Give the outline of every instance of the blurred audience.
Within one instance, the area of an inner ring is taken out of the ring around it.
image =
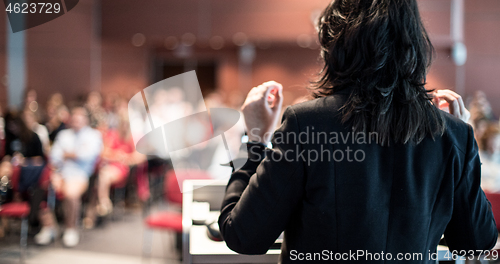
[[[177,87],[155,90],[149,116],[142,110],[143,102],[132,102],[114,93],[103,96],[97,92],[91,92],[81,104],[69,111],[61,94],[57,93],[50,96],[45,106],[45,114],[41,114],[41,110],[35,90],[28,91],[20,112],[10,111],[5,115],[5,122],[0,114],[0,128],[1,152],[0,176],[4,176],[1,186],[11,187],[10,179],[16,166],[20,167],[20,190],[17,199],[31,199],[26,193],[36,193],[37,203],[33,205],[30,217],[40,221],[41,229],[33,238],[38,245],[46,245],[54,240],[59,232],[57,220],[62,216],[64,224],[63,244],[68,247],[76,246],[81,238],[77,226],[81,211],[82,195],[88,191],[87,210],[83,223],[84,227],[92,227],[96,222],[96,215],[107,216],[112,210],[113,206],[110,196],[110,190],[117,184],[127,182],[137,184],[136,189],[139,197],[141,180],[127,181],[131,170],[141,164],[153,164],[157,160],[168,164],[169,156],[166,147],[156,141],[145,141],[151,150],[158,155],[146,156],[136,151],[132,134],[144,136],[150,129],[149,118],[158,126],[181,119],[205,108],[227,107],[223,102],[224,96],[218,93],[209,94],[199,109],[187,102],[185,92]],[[204,142],[213,133],[223,133],[226,125],[222,120],[212,117],[213,126],[210,125],[210,119],[202,119],[198,120],[180,121],[174,130],[168,134],[169,142],[175,144],[174,148],[178,149],[196,144],[189,154],[192,163],[219,176],[222,169],[230,173],[230,168],[221,167],[220,157],[228,158],[227,150],[221,142]],[[230,146],[239,146],[244,131],[236,126],[224,133]],[[40,209],[40,202],[47,199],[47,184],[56,194],[56,206],[49,205]],[[42,174],[47,176],[47,183],[39,181]],[[95,181],[89,182],[91,175],[95,175]],[[237,148],[230,151],[237,153]],[[27,192],[30,187],[33,191]]]
[[[60,93],[54,93],[49,99],[46,106],[47,112],[47,121],[45,125],[49,133],[49,137],[51,145],[53,143],[58,133],[66,128],[66,124],[69,119],[69,112],[67,108],[64,104],[63,98]]]
[[[482,165],[481,175],[482,177],[481,181],[481,185],[484,191],[491,192],[500,193],[500,130],[499,126],[497,122],[490,122],[485,130],[479,143],[480,147],[480,154]]]
[[[474,135],[480,149],[479,154],[482,162],[481,173],[481,185],[484,191],[500,193],[500,130],[498,121],[493,113],[491,105],[486,94],[482,91],[476,91],[470,101],[469,105],[469,109],[471,116],[469,122],[472,126],[474,130]]]
[[[119,118],[118,115],[119,110],[121,102],[124,101],[120,96],[115,93],[110,93],[104,97],[103,106],[102,106],[105,114],[105,118],[107,123],[107,125],[110,129],[114,129],[118,127]]]
[[[102,97],[100,93],[94,91],[89,93],[85,106],[89,114],[89,124],[91,128],[97,128],[100,123],[106,122],[106,113],[103,107],[102,106]]]
[[[52,147],[50,156],[52,165],[54,169],[51,178],[51,183],[56,193],[62,193],[64,198],[63,204],[65,221],[65,229],[63,237],[63,244],[68,247],[72,247],[77,245],[79,241],[79,233],[76,226],[80,214],[81,198],[88,188],[89,178],[95,170],[97,160],[102,150],[102,137],[99,131],[89,127],[89,118],[87,110],[82,107],[74,107],[71,112],[71,118],[70,129],[62,130],[57,136]],[[47,209],[42,211],[41,215],[42,229],[35,237],[35,242],[40,245],[48,245],[57,235],[56,221],[50,210]]]
[[[14,111],[9,111],[5,117],[5,155],[4,160],[10,160],[15,165],[23,164],[25,162],[29,162],[29,158],[42,158],[44,155],[42,143],[38,135],[29,128],[26,123],[18,113]]]
[[[44,118],[44,114],[43,111],[39,106],[39,104],[37,100],[37,93],[35,90],[31,89],[26,92],[24,100],[23,110],[29,111],[35,114],[37,120],[40,120]]]
[[[0,165],[0,175],[2,176],[3,196],[2,202],[13,201],[28,201],[32,207],[29,218],[31,224],[37,223],[37,216],[40,200],[34,201],[33,196],[34,191],[38,186],[39,180],[45,165],[45,155],[42,144],[38,135],[27,126],[26,122],[18,112],[14,111],[9,111],[5,117],[5,129],[4,156]],[[8,194],[7,186],[13,187],[11,183],[15,167],[18,168],[17,172],[19,177],[16,177],[17,192]]]
[[[471,115],[469,122],[474,129],[475,137],[478,142],[481,140],[482,136],[490,121],[494,120],[494,115],[492,111],[491,105],[488,100],[486,94],[482,91],[476,91],[469,104],[469,111]]]
[[[23,113],[23,119],[26,124],[27,127],[37,134],[42,144],[43,150],[45,155],[47,156],[50,150],[50,143],[49,134],[47,129],[45,126],[38,123],[38,119],[35,113],[29,110],[24,110]]]
[[[127,114],[119,114],[118,127],[113,129],[109,129],[103,136],[104,148],[101,157],[100,167],[98,177],[98,183],[97,194],[98,200],[97,211],[99,215],[104,216],[108,214],[112,211],[113,205],[110,198],[110,189],[112,185],[126,181],[128,174],[129,176],[130,167],[143,162],[146,160],[145,156],[135,151],[135,148],[133,140],[131,136],[129,120]]]
[[[469,110],[471,114],[471,119],[473,120],[477,120],[483,118],[490,119],[494,119],[494,116],[492,110],[491,105],[488,100],[486,94],[482,91],[476,91],[469,105]]]

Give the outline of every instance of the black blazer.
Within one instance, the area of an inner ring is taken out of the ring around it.
[[[469,253],[478,253],[469,250],[489,250],[495,245],[498,235],[490,205],[480,187],[480,162],[477,146],[470,126],[448,114],[444,113],[447,128],[444,135],[433,140],[430,136],[417,145],[392,144],[388,147],[377,144],[374,138],[369,142],[368,134],[352,140],[352,131],[341,124],[338,108],[344,104],[344,95],[335,95],[292,106],[286,109],[281,126],[273,137],[273,149],[266,149],[259,145],[248,144],[249,160],[241,169],[233,173],[228,184],[219,220],[220,230],[229,248],[243,254],[265,254],[280,234],[285,230],[285,238],[282,246],[281,263],[300,263],[308,258],[320,263],[332,259],[364,262],[377,259],[384,264],[390,255],[392,262],[407,253],[417,253],[409,263],[434,263],[433,255],[443,233],[450,250],[465,250]],[[300,135],[294,142],[293,134]]]

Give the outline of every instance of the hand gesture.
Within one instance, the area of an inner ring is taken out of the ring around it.
[[[282,89],[283,90],[282,85],[274,81],[270,81],[253,88],[249,93],[241,109],[245,119],[249,141],[260,142],[266,144],[270,141],[273,132],[277,124],[283,101]]]
[[[467,123],[471,115],[469,111],[465,107],[463,100],[461,96],[455,92],[450,90],[438,90],[433,92],[434,99],[434,103],[438,108],[442,109],[448,107],[451,114]]]

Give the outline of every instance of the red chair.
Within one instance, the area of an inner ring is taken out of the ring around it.
[[[130,170],[129,174],[118,182],[111,185],[110,187],[112,190],[112,200],[113,206],[119,209],[119,213],[118,215],[114,209],[112,215],[111,214],[112,219],[118,219],[122,217],[125,211],[125,207],[124,203],[126,196],[126,189],[129,178],[136,178],[139,182],[139,179],[143,179],[147,178],[148,163],[146,161],[136,165],[134,170]]]
[[[0,218],[6,218],[21,219],[21,224],[20,245],[21,247],[20,262],[23,263],[25,262],[27,247],[28,225],[28,216],[30,212],[30,207],[28,202],[9,202],[11,203],[4,204],[0,206]],[[15,166],[11,177],[11,181],[14,192],[18,191],[20,175],[21,168],[19,166]]]
[[[184,180],[198,180],[211,179],[208,173],[204,171],[196,170],[191,170],[181,171],[175,174],[174,170],[170,170],[167,174],[166,180],[164,184],[165,193],[164,194],[164,198],[169,202],[173,203],[177,205],[182,205],[182,197],[181,186]]]
[[[20,244],[21,249],[20,258],[20,263],[25,263],[27,248],[28,226],[28,217],[30,210],[30,205],[26,202],[14,202],[0,205],[0,218],[6,218],[21,219]]]
[[[166,173],[166,179],[164,182],[164,199],[171,204],[182,206],[182,194],[181,190],[184,180],[199,179],[199,180],[210,179],[209,175],[206,172],[197,170],[188,170],[175,172],[171,170]],[[165,211],[163,212],[155,213],[148,216],[145,220],[146,226],[150,229],[157,229],[175,232],[179,238],[182,231],[182,213],[178,211]],[[143,248],[143,253],[149,255],[152,245],[145,242],[152,241],[152,237],[148,239],[145,233],[145,241]],[[179,240],[178,238],[177,242],[179,247],[180,245]]]
[[[149,170],[148,166],[147,161],[145,162],[146,166],[145,164],[146,171],[142,170],[137,172],[136,179],[137,193],[138,197],[141,202],[145,202],[149,200],[150,196],[151,196],[149,187],[148,168]]]

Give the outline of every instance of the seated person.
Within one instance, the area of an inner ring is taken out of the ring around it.
[[[23,115],[22,117],[27,127],[37,134],[42,144],[44,154],[48,155],[50,151],[50,143],[49,134],[47,128],[43,125],[38,122],[38,118],[36,115],[36,113],[30,110],[25,110],[23,111]]]
[[[131,136],[129,120],[127,114],[119,114],[118,127],[115,129],[111,129],[106,131],[103,137],[103,143],[104,147],[101,159],[101,164],[98,177],[98,189],[97,193],[98,198],[97,213],[102,216],[109,214],[112,210],[113,205],[110,199],[110,190],[111,186],[120,182],[125,181],[130,171],[130,167],[138,164],[146,160],[145,156],[135,151],[134,141]],[[92,225],[89,221],[94,222],[91,218],[85,221],[85,226]]]
[[[38,135],[32,131],[18,113],[14,112],[9,112],[5,118],[6,127],[5,128],[5,155],[2,160],[2,166],[23,165],[34,163],[42,166],[44,155],[42,143]]]
[[[69,112],[67,108],[63,103],[62,94],[56,93],[50,97],[47,103],[47,121],[45,125],[49,133],[50,144],[54,144],[53,143],[56,137],[59,132],[67,128],[67,124],[69,117]]]
[[[84,194],[88,187],[89,178],[93,172],[98,158],[102,149],[102,137],[99,131],[93,129],[88,126],[89,120],[87,111],[82,107],[74,107],[71,112],[71,128],[61,131],[56,138],[51,151],[51,162],[54,168],[54,171],[51,177],[51,184],[56,192],[62,192],[64,199],[63,203],[65,223],[65,229],[63,237],[63,244],[67,247],[72,247],[77,245],[79,241],[79,235],[76,226],[80,212],[81,202],[81,196]],[[42,229],[35,237],[35,242],[40,245],[47,245],[56,237],[56,224],[55,219],[50,210],[46,209],[41,213]]]
[[[39,138],[26,124],[26,123],[17,112],[8,112],[5,118],[5,155],[2,159],[0,165],[0,181],[4,184],[10,182],[15,166],[20,166],[19,178],[17,183],[18,187],[14,197],[7,192],[5,188],[2,192],[0,199],[0,203],[7,202],[12,200],[17,201],[24,200],[29,201],[32,209],[30,212],[29,219],[30,224],[36,225],[38,221],[37,215],[40,201],[32,198],[32,191],[37,187],[40,176],[45,165],[45,157],[42,144]],[[2,236],[4,223],[0,227],[0,237]]]
[[[484,191],[496,193],[500,193],[500,130],[499,126],[497,122],[489,122],[479,142],[481,149],[479,152],[482,164],[481,177],[481,186]]]

